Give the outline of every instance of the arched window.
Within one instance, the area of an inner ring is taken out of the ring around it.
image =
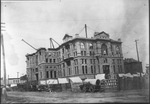
[[[80,45],[80,46],[83,50],[85,47],[84,43],[81,42]]]
[[[108,55],[107,47],[104,43],[103,45],[102,43],[101,50],[102,55]]]
[[[120,54],[120,47],[118,46],[116,46],[116,54]]]
[[[76,49],[76,44],[74,42],[73,47],[75,51]]]
[[[89,49],[93,49],[93,44],[91,43],[89,43]]]

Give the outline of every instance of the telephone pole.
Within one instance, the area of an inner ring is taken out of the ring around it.
[[[139,63],[139,55],[138,50],[137,41],[138,41],[140,40],[135,40],[136,45],[137,57]]]
[[[139,55],[138,50],[137,41],[140,41],[138,40],[139,39],[135,40],[136,45],[137,57],[139,63]],[[142,75],[141,74],[142,70],[140,70],[140,89],[142,89],[142,84],[141,79]]]
[[[17,72],[17,78],[19,78],[19,72]]]
[[[4,40],[2,32],[1,33],[1,39],[2,51],[3,59],[4,71],[4,85],[6,88],[6,70],[5,57],[4,44]],[[5,27],[3,26],[1,26],[1,29]],[[5,24],[6,23],[1,23],[1,25]],[[6,30],[2,30],[0,31],[4,31]]]

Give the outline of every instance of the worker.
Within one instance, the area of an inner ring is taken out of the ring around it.
[[[7,97],[6,87],[3,85],[1,85],[1,103],[6,103]]]

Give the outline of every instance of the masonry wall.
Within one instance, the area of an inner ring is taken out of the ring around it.
[[[59,48],[55,49],[41,49],[36,52],[35,55],[27,56],[30,58],[28,59],[27,60],[27,74],[29,79],[32,80],[37,80],[36,74],[37,76],[38,74],[38,80],[40,80],[54,78],[68,77],[77,76],[92,77],[96,74],[100,73],[104,73],[104,66],[107,65],[109,66],[109,74],[124,73],[123,59],[121,43],[108,40],[102,40],[96,39],[98,40],[86,39],[77,39],[69,42],[63,43]],[[103,50],[102,47],[104,44],[107,48],[107,55],[102,55]],[[116,52],[118,52],[116,47],[119,47],[119,53]],[[93,48],[89,48],[92,43]],[[67,64],[70,62],[70,65]],[[56,73],[56,75],[53,74]],[[52,75],[51,73],[52,70]]]

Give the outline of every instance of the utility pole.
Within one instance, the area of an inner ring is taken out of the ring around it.
[[[6,88],[6,70],[5,57],[4,45],[3,34],[1,34],[2,49],[3,59],[4,71],[4,85]]]
[[[135,40],[136,45],[137,57],[139,63],[139,55],[138,50],[137,41],[138,41],[140,40]]]
[[[9,74],[8,76],[8,86],[9,84]]]
[[[19,78],[19,72],[17,72],[17,78]]]
[[[1,33],[1,39],[2,51],[3,59],[4,71],[4,85],[6,89],[6,68],[5,59],[5,55],[4,44],[4,40],[2,32]],[[5,28],[5,26],[1,26],[1,28],[2,30],[0,31],[6,31],[2,29],[3,28]],[[1,25],[5,24],[6,23],[1,23]]]
[[[138,40],[139,39],[135,40],[136,45],[137,57],[139,63],[139,55],[138,50],[137,41],[140,41]],[[141,79],[142,75],[141,74],[142,70],[140,70],[140,89],[142,89],[142,84]]]
[[[85,29],[86,39],[87,37],[87,25],[85,23]]]

